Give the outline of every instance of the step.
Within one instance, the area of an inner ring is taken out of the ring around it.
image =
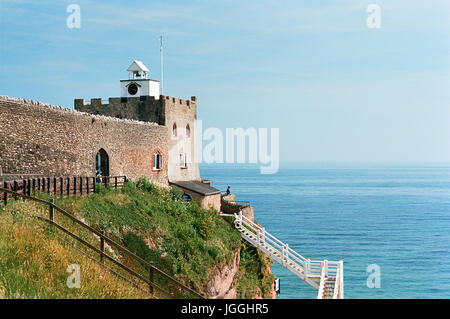
[[[267,253],[271,258],[287,267],[291,272],[295,274],[303,280],[308,279],[310,284],[317,288],[314,284],[320,284],[321,275],[316,263],[312,269],[316,272],[312,274],[306,274],[302,264],[292,259],[289,259],[285,261],[281,259],[283,259],[283,252],[266,242],[260,243],[261,239],[258,235],[246,228],[237,226],[236,229],[238,229],[246,240],[255,247]],[[335,288],[335,277],[327,277],[324,282],[323,295],[323,299],[331,299],[333,296]],[[311,283],[311,281],[315,283]]]

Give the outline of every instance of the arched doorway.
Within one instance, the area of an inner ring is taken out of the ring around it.
[[[101,176],[108,176],[110,175],[109,170],[109,157],[106,151],[103,148],[99,150],[96,156],[96,175],[98,171],[99,173],[100,171]]]

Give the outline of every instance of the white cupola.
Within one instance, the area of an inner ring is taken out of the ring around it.
[[[134,60],[131,64],[127,69],[129,76],[129,80],[120,80],[121,86],[121,97],[132,97],[149,96],[153,96],[157,99],[159,99],[160,89],[160,85],[159,81],[149,79],[149,69],[140,61]]]

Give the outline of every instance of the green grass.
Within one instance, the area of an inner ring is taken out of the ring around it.
[[[270,270],[270,259],[265,255],[258,252],[256,248],[247,244],[243,244],[241,251],[241,255],[240,266],[238,275],[240,279],[238,282],[238,298],[253,298],[256,296],[260,296],[264,298],[269,298],[269,297],[275,277]]]
[[[48,225],[30,217],[30,214],[39,215],[42,208],[31,202],[18,202],[10,204],[6,209],[0,209],[0,298],[10,298],[14,299],[23,298],[96,298],[148,298],[149,294],[137,288],[109,272],[100,265],[76,250],[67,246],[58,239]],[[70,264],[79,264],[81,272],[81,282],[80,288],[69,288],[66,283],[70,273],[65,272]]]
[[[185,203],[177,190],[159,187],[144,179],[140,179],[137,183],[127,183],[119,190],[106,189],[101,186],[97,188],[97,192],[91,196],[55,198],[55,204],[99,230],[104,230],[108,236],[121,243],[131,251],[193,289],[200,292],[204,291],[207,284],[215,274],[217,269],[231,263],[236,251],[241,249],[241,262],[239,271],[234,283],[237,287],[238,297],[250,298],[256,295],[267,297],[274,278],[270,271],[268,258],[252,247],[248,247],[242,243],[239,232],[233,228],[231,221],[220,217],[216,211],[200,208],[195,202]],[[98,247],[98,240],[72,223],[56,215],[56,221]],[[158,284],[174,293],[178,293],[177,289],[162,278],[156,278]],[[122,255],[122,262],[135,269],[147,271]],[[16,213],[20,215],[26,212],[26,205]],[[49,195],[39,194],[44,199],[51,199]],[[121,255],[119,251],[110,251],[109,254]],[[49,215],[45,210],[34,214]],[[9,210],[9,215],[14,213]]]

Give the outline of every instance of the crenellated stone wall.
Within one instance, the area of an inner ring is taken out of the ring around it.
[[[196,143],[197,135],[196,121],[197,117],[197,98],[194,96],[189,100],[182,99],[164,95],[160,95],[159,100],[151,96],[146,96],[122,98],[111,98],[106,102],[99,98],[93,98],[89,101],[82,99],[74,99],[74,105],[75,109],[86,113],[103,115],[111,117],[158,123],[166,127],[166,137],[168,145],[168,153],[169,157],[168,168],[168,180],[173,181],[200,180],[200,175],[197,157],[197,147]],[[185,154],[187,164],[183,168],[180,158],[180,154]],[[176,134],[175,136],[173,128],[176,123]]]
[[[165,125],[165,113],[163,101],[157,100],[151,96],[141,96],[143,97],[115,98],[109,98],[107,103],[100,98],[93,98],[89,101],[82,99],[74,99],[74,108],[79,111],[89,113],[89,114],[100,115],[122,119],[130,119],[139,121],[152,122],[157,123],[161,125]]]
[[[95,158],[98,151],[103,148],[109,156],[110,175],[125,175],[132,180],[144,176],[157,183],[167,185],[168,175],[168,150],[167,127],[155,123],[143,122],[89,114],[33,101],[0,96],[0,166],[3,174],[41,174],[46,176],[61,175],[76,175],[95,176]],[[152,155],[155,149],[159,150],[163,157],[163,165],[160,171],[152,171]]]

